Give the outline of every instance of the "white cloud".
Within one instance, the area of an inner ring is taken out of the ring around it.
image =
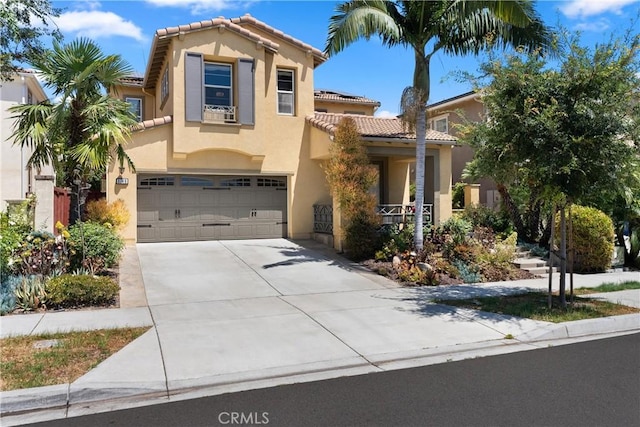
[[[637,2],[637,0],[572,0],[560,7],[561,12],[566,16],[572,19],[581,18],[598,15],[605,13],[621,14],[624,7]]]
[[[64,33],[75,33],[80,36],[85,36],[95,39],[116,36],[128,37],[140,41],[145,41],[141,28],[133,23],[112,12],[107,12],[93,9],[91,10],[79,10],[67,12],[60,15],[55,21],[60,30]],[[94,2],[86,4],[93,8],[100,6]]]
[[[398,114],[386,110],[382,110],[375,113],[375,117],[382,118],[396,118]]]
[[[194,15],[207,12],[214,12],[226,9],[245,9],[247,5],[253,2],[252,0],[243,1],[231,0],[145,0],[149,3],[159,7],[180,7],[190,9],[192,14]]]
[[[577,30],[588,32],[604,32],[610,28],[610,24],[608,19],[603,18],[595,21],[589,22],[582,22],[575,25],[574,28]]]

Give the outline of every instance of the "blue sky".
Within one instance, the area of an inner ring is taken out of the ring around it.
[[[102,47],[105,53],[120,53],[141,75],[145,69],[153,36],[157,29],[209,19],[220,16],[235,17],[249,13],[258,19],[323,51],[326,39],[328,22],[338,2],[321,0],[309,1],[260,0],[256,1],[222,0],[142,0],[104,1],[53,1],[53,5],[64,10],[56,22],[68,42],[78,36],[91,37]],[[382,103],[378,115],[394,115],[398,112],[400,96],[404,88],[412,82],[413,56],[411,52],[400,47],[391,49],[384,48],[377,39],[355,43],[317,68],[315,74],[315,88],[339,90],[376,99]],[[611,32],[629,28],[632,19],[638,15],[640,0],[557,0],[553,1],[538,1],[537,9],[547,24],[554,26],[559,23],[571,30],[581,30],[583,44],[589,46],[608,40]],[[433,57],[431,64],[432,85],[430,103],[463,93],[471,89],[469,83],[459,82],[451,75],[457,71],[476,72],[480,59],[471,57],[452,57],[441,54]]]

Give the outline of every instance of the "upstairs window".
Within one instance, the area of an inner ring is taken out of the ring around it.
[[[129,104],[129,108],[132,113],[136,118],[137,121],[140,122],[142,121],[142,98],[136,97],[125,97],[125,101]]]
[[[231,65],[218,63],[204,63],[204,87],[205,105],[218,106],[233,106],[232,69]]]
[[[277,109],[278,114],[290,115],[294,115],[294,70],[289,70],[277,69]]]
[[[168,67],[167,67],[164,72],[162,77],[161,86],[161,103],[163,103],[167,100],[169,93],[169,71]]]
[[[437,117],[431,120],[430,123],[430,128],[433,130],[444,133],[448,133],[448,119],[445,115],[445,117]]]

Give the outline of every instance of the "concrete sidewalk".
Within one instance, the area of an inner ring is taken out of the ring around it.
[[[486,284],[414,288],[403,288],[342,258],[314,242],[294,243],[280,239],[268,241],[202,242],[191,245],[142,245],[128,247],[121,267],[121,309],[115,309],[8,316],[0,318],[0,336],[131,326],[153,326],[148,332],[71,384],[0,393],[2,425],[12,425],[128,407],[282,384],[382,371],[480,356],[532,349],[610,334],[640,332],[640,314],[557,324],[450,307],[433,303],[435,298],[461,298],[512,293],[547,288],[548,278]],[[593,287],[603,283],[640,279],[638,271],[575,276],[575,287]],[[597,295],[640,308],[640,290]],[[211,259],[218,261],[212,270]]]

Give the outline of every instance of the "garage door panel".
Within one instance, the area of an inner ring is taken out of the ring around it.
[[[191,206],[198,205],[199,203],[199,196],[198,192],[190,191],[186,191],[179,193],[178,201],[179,205],[180,206]]]
[[[197,194],[198,196],[198,204],[201,205],[208,206],[212,206],[218,203],[219,203],[217,196],[216,198],[216,193],[215,191],[211,191],[203,190]]]
[[[158,211],[156,210],[139,210],[137,215],[138,223],[153,222],[157,221],[158,219]]]
[[[264,186],[255,186],[259,179],[248,177],[233,178],[244,184],[250,183],[254,186],[219,187],[230,179],[225,177],[208,176],[209,186],[181,185],[186,178],[173,175],[150,175],[143,178],[150,185],[138,189],[138,226],[138,241],[143,242],[261,238],[273,238],[286,236],[286,214],[287,192]],[[169,187],[159,183],[172,178],[177,185]],[[200,178],[188,177],[189,181]]]
[[[138,240],[143,242],[147,242],[156,241],[156,229],[149,227],[138,227]]]
[[[158,211],[158,221],[174,221],[176,218],[176,209],[172,209],[162,208]]]
[[[240,191],[236,193],[237,197],[236,202],[239,206],[252,206],[256,204],[256,197],[255,192],[251,191]]]
[[[174,189],[171,189],[171,191],[164,191],[164,192],[160,190],[158,192],[158,202],[157,202],[159,205],[164,207],[169,206],[173,207],[177,206],[176,194]]]

